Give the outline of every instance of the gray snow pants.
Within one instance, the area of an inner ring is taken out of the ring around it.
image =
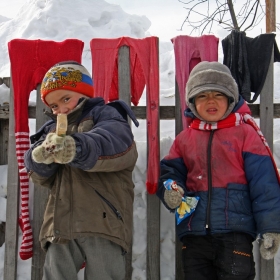
[[[84,276],[84,280],[121,280],[125,279],[125,257],[122,248],[118,245],[106,239],[97,237],[84,237],[82,238],[75,239],[66,244],[50,244],[47,251],[43,272],[43,280],[78,280],[77,274],[85,261]]]

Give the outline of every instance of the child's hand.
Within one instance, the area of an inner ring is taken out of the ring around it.
[[[164,195],[164,199],[167,205],[170,209],[174,209],[181,205],[182,199],[183,194],[184,196],[184,191],[181,187],[177,185],[177,190],[165,190]]]
[[[50,164],[54,162],[55,159],[54,158],[53,154],[56,144],[54,140],[54,136],[57,135],[53,133],[49,133],[44,141],[41,145],[36,147],[32,152],[32,157],[35,162],[40,163]]]
[[[39,146],[34,149],[32,153],[33,160],[36,162],[41,163],[49,164],[53,162],[61,163],[63,164],[71,162],[74,158],[76,153],[76,147],[74,139],[70,136],[65,136],[61,137],[54,133],[49,133],[43,143]]]
[[[48,153],[48,151],[41,145],[39,146],[37,146],[32,152],[32,158],[35,162],[39,163],[50,164],[54,162],[54,158],[52,154]]]
[[[261,240],[260,249],[261,256],[266,260],[273,259],[278,250],[280,243],[280,233],[265,233],[267,234],[263,234],[263,240]]]
[[[65,163],[70,163],[74,158],[76,154],[76,147],[75,140],[70,136],[65,136],[61,138],[63,138],[63,143],[61,148],[57,151],[55,151],[53,155],[56,163],[67,164]],[[57,137],[59,137],[58,135]]]

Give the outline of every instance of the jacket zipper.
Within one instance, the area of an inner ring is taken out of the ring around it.
[[[73,211],[74,213],[73,206],[73,184],[71,184],[70,193],[70,210],[71,208],[70,215],[70,221],[72,221],[73,221]],[[70,225],[70,234],[72,240],[73,228],[73,223],[71,222]],[[74,182],[72,177],[72,173],[70,173],[71,175],[72,182]]]
[[[58,172],[57,177],[59,178],[59,182],[56,183],[57,187],[56,186],[55,197],[55,202],[53,217],[53,227],[54,227],[53,239],[61,236],[61,232],[56,229],[56,221],[58,220],[57,215],[58,204],[59,199],[59,195],[62,183],[62,172],[60,168],[59,168],[57,172]],[[72,201],[73,197],[72,192],[72,188],[71,186],[70,197],[70,221],[72,221],[73,214]],[[70,234],[70,239],[72,239],[72,222],[70,222],[69,231],[70,231],[69,236]],[[58,223],[59,225],[59,222]]]
[[[107,205],[111,208],[116,215],[119,220],[123,220],[121,215],[119,211],[115,208],[113,204],[109,201],[96,190],[95,191],[101,198],[101,199],[105,201]]]
[[[211,130],[211,132],[209,138],[207,150],[207,158],[208,176],[208,200],[207,204],[206,221],[206,226],[205,224],[206,230],[209,230],[210,222],[210,215],[211,205],[212,187],[212,179],[211,160],[211,150],[213,137],[215,130]]]

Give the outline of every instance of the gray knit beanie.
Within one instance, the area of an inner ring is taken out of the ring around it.
[[[234,107],[238,102],[239,98],[238,86],[231,74],[231,73],[228,67],[218,62],[212,62],[204,61],[197,64],[192,70],[189,77],[186,87],[186,95],[185,97],[187,105],[195,116],[202,120],[203,120],[197,112],[195,105],[195,97],[199,94],[203,92],[210,91],[216,91],[225,94],[229,99],[229,105],[228,109],[225,114],[221,119],[226,118],[232,111]]]

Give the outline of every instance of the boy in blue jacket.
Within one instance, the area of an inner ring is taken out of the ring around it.
[[[168,155],[161,160],[161,172],[157,194],[167,208],[176,213],[177,223],[177,234],[182,243],[182,257],[185,279],[208,280],[245,280],[254,279],[255,275],[254,261],[252,251],[252,243],[256,238],[260,238],[260,251],[263,258],[272,259],[278,250],[280,239],[280,194],[279,177],[274,160],[265,139],[251,116],[249,108],[238,92],[238,87],[228,68],[219,62],[205,62],[200,63],[193,68],[186,86],[186,102],[188,106],[186,114],[192,120],[189,127],[183,131],[176,137]]]
[[[133,113],[124,102],[120,101],[105,104],[103,99],[98,97],[93,98],[94,92],[93,83],[89,72],[80,64],[74,61],[65,61],[54,66],[45,74],[41,88],[41,98],[52,111],[46,113],[51,119],[31,138],[33,145],[25,154],[24,163],[31,179],[35,184],[49,188],[50,192],[39,237],[42,247],[46,252],[46,258],[43,271],[43,280],[64,279],[77,279],[77,273],[85,263],[85,279],[121,280],[125,279],[125,254],[130,248],[132,243],[134,184],[132,180],[132,173],[138,156],[134,139],[127,117],[128,114],[138,127],[138,123]],[[56,122],[59,114],[66,114],[68,123],[66,135],[58,135],[56,128]]]

